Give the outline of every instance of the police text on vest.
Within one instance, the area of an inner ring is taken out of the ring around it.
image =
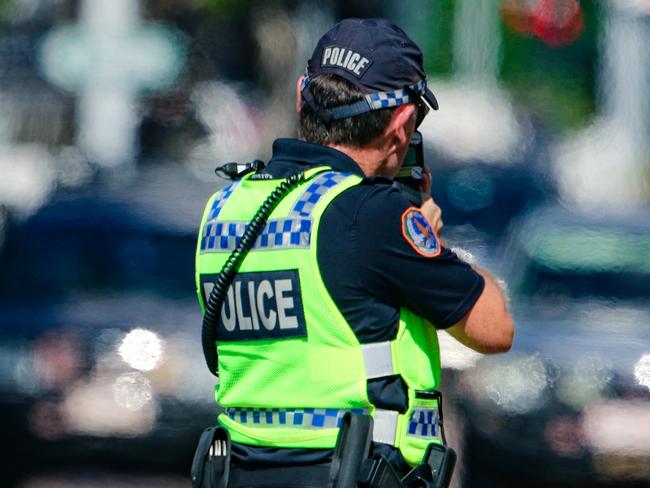
[[[284,271],[239,273],[228,290],[222,306],[217,333],[217,341],[267,340],[275,338],[302,337],[306,336],[306,331],[298,270],[282,270]],[[214,285],[212,281],[204,280],[202,275],[204,297],[207,299]]]

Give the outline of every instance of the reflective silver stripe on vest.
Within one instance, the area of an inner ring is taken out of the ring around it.
[[[366,373],[366,377],[370,379],[393,375],[394,373],[391,349],[391,343],[388,341],[375,343],[363,344],[361,346],[363,354]]]
[[[397,436],[397,425],[399,413],[395,411],[377,409],[373,416],[373,441],[393,445],[395,445]]]

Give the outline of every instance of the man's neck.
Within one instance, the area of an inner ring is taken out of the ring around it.
[[[373,176],[385,176],[394,177],[387,165],[387,160],[385,151],[378,147],[368,146],[361,148],[337,145],[328,146],[345,154],[353,160],[360,168],[366,177]]]

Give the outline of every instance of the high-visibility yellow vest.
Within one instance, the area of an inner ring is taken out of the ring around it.
[[[322,215],[330,203],[345,190],[360,183],[361,177],[320,167],[306,171],[306,181],[286,196],[272,213],[256,243],[243,262],[224,302],[217,331],[219,382],[215,389],[215,399],[225,410],[218,420],[229,432],[233,441],[253,445],[295,448],[333,448],[341,419],[347,411],[370,413],[374,418],[374,440],[397,446],[409,464],[419,464],[428,443],[441,441],[437,401],[429,393],[439,385],[440,372],[439,349],[435,328],[424,319],[405,309],[400,309],[400,324],[394,341],[361,344],[331,297],[322,279],[317,260],[317,236]],[[196,254],[196,277],[197,291],[202,308],[213,286],[214,280],[258,209],[279,181],[275,180],[251,179],[249,175],[214,194],[209,200],[203,215]],[[366,380],[400,374],[408,388],[409,409],[403,413],[377,408],[369,401]]]

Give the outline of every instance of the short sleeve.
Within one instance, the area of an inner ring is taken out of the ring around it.
[[[378,185],[359,206],[355,221],[357,236],[358,254],[363,261],[364,266],[360,267],[361,279],[369,288],[369,292],[378,300],[405,307],[428,320],[438,329],[448,328],[462,319],[471,309],[483,291],[484,279],[450,250],[442,246],[422,215],[405,200],[399,191],[387,185]]]

